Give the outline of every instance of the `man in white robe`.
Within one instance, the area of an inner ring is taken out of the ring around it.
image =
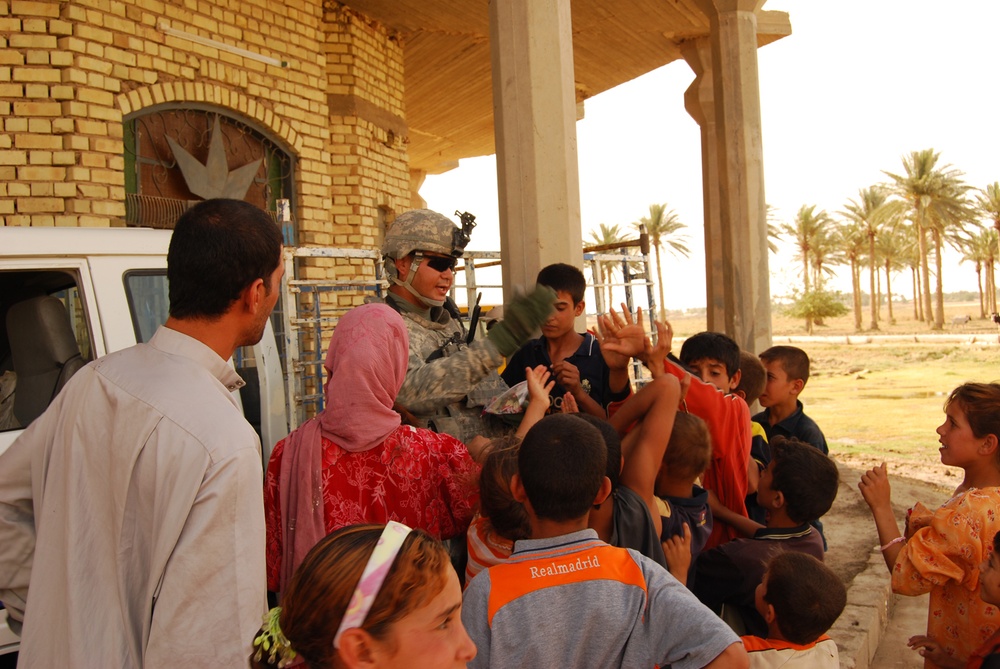
[[[0,596],[15,627],[23,621],[19,667],[87,667],[244,666],[266,605],[260,444],[256,433],[243,417],[231,392],[244,384],[228,362],[237,347],[257,343],[281,290],[281,232],[264,212],[245,202],[219,199],[200,203],[179,219],[168,250],[170,317],[149,342],[103,357],[78,372],[49,407],[0,458]]]

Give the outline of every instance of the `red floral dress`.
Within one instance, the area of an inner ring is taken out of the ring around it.
[[[326,532],[356,523],[384,523],[391,519],[422,530],[441,540],[465,534],[478,502],[479,467],[472,459],[463,443],[451,436],[409,426],[400,426],[381,445],[366,451],[349,453],[331,441],[323,438],[322,481]],[[266,554],[268,589],[277,591],[279,583],[283,550],[283,534],[279,481],[286,438],[275,446],[269,462],[264,484],[264,495],[267,536]]]
[[[954,497],[932,513],[918,503],[910,514],[909,523],[912,533],[898,557],[892,572],[892,590],[902,595],[917,595],[930,592],[927,634],[935,639],[949,655],[964,661],[1000,628],[1000,612],[997,607],[982,601],[979,595],[979,566],[988,556],[992,549],[994,535],[1000,530],[1000,488],[971,489]],[[937,665],[925,660],[925,669],[935,669]]]

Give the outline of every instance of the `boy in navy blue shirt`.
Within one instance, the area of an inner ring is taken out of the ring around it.
[[[804,414],[802,402],[798,398],[809,378],[810,362],[807,354],[801,349],[791,346],[773,346],[761,353],[760,358],[767,372],[767,381],[763,392],[758,399],[765,410],[751,418],[763,426],[769,440],[776,436],[783,436],[797,439],[815,447],[823,453],[828,455],[828,447],[825,437],[815,421]]]
[[[525,369],[543,365],[549,367],[556,384],[551,393],[553,397],[561,397],[567,392],[572,394],[581,412],[607,418],[607,404],[627,398],[631,390],[626,366],[610,368],[602,355],[598,341],[591,333],[577,333],[574,328],[576,317],[584,313],[584,294],[586,283],[582,272],[574,266],[558,263],[543,268],[536,277],[537,284],[551,287],[557,294],[554,313],[542,325],[542,337],[530,341],[512,356],[502,374],[504,380],[510,387],[525,380]]]

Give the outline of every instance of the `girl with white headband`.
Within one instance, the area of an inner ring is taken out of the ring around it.
[[[462,592],[445,546],[427,534],[392,521],[387,525],[354,525],[335,531],[313,547],[297,570],[283,596],[282,607],[271,610],[259,635],[253,640],[257,650],[251,660],[251,667],[292,666],[302,660],[309,669],[412,667],[435,669],[463,667],[476,656],[476,649],[461,621]]]

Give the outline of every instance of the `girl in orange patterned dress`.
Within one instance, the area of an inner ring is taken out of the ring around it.
[[[952,391],[945,404],[946,419],[939,428],[941,463],[964,469],[964,480],[950,500],[932,513],[918,503],[908,513],[905,532],[901,537],[890,503],[890,487],[884,463],[862,475],[859,487],[874,516],[884,559],[891,572],[893,592],[905,595],[918,595],[930,592],[927,634],[912,637],[909,644],[925,658],[925,669],[942,669],[960,665],[1000,627],[1000,609],[980,599],[978,590],[980,564],[990,556],[993,538],[1000,526],[1000,383],[966,383]]]

